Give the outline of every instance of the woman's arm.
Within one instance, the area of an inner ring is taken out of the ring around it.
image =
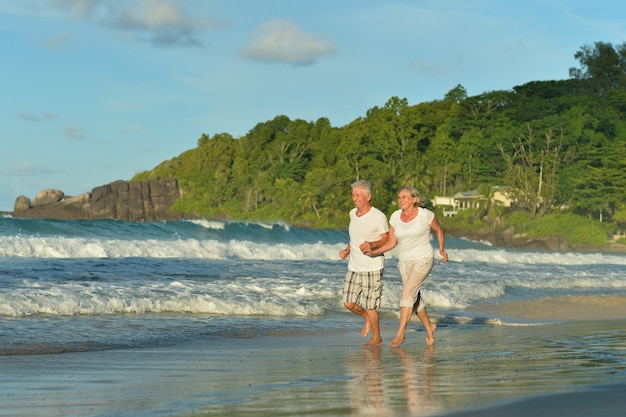
[[[385,240],[385,234],[381,235],[381,240],[374,242],[363,242],[359,247],[362,252],[367,255],[372,257],[377,256],[392,249],[396,246],[397,242],[395,235],[393,226],[390,225],[390,229]]]
[[[445,238],[443,230],[438,221],[436,215],[431,222],[430,226],[432,230],[436,233],[439,245],[439,252],[442,257],[443,262],[448,262],[448,256],[445,250]]]

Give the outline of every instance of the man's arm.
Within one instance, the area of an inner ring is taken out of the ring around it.
[[[343,260],[347,259],[348,255],[349,256],[351,248],[349,243],[348,246],[343,250],[339,252],[340,258]]]
[[[393,226],[390,226],[390,231],[383,234],[381,234],[381,238],[377,241],[373,242],[363,242],[359,247],[363,253],[369,256],[377,256],[392,249],[396,246],[397,242],[394,231]]]

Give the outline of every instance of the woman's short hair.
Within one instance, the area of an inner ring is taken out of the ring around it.
[[[411,186],[404,186],[402,187],[401,187],[398,193],[398,195],[400,191],[404,190],[408,191],[411,196],[415,198],[416,198],[415,207],[423,207],[426,203],[427,199],[423,197],[415,187]]]

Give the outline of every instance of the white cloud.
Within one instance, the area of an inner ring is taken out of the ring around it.
[[[47,39],[43,45],[47,48],[54,49],[59,48],[65,45],[72,37],[71,35],[67,34],[63,34],[53,38]]]
[[[202,34],[212,28],[223,25],[223,23],[198,12],[184,9],[180,3],[172,0],[52,0],[51,5],[58,10],[69,13],[76,18],[87,20],[94,20],[112,29],[135,34],[137,38],[147,40],[156,46],[203,46]]]
[[[51,0],[50,3],[53,7],[62,10],[66,10],[70,11],[73,15],[79,18],[85,18],[90,16],[99,5],[104,4],[110,3],[111,4],[116,1],[98,0]]]
[[[23,162],[17,163],[9,167],[8,171],[8,175],[17,176],[31,176],[43,174],[54,174],[64,172],[60,169],[47,167],[43,166],[30,162]]]
[[[431,75],[435,75],[444,74],[447,72],[443,66],[431,64],[427,64],[420,60],[416,60],[411,63],[412,67],[417,69],[421,73]]]
[[[48,120],[52,120],[57,119],[55,118],[57,117],[52,114],[45,112],[43,114],[39,115],[34,114],[30,113],[23,112],[18,114],[18,117],[23,120],[30,122],[40,122]]]
[[[273,20],[259,26],[255,31],[252,41],[242,54],[243,58],[257,60],[282,62],[300,65],[307,65],[312,63],[317,59],[321,57],[331,55],[335,52],[336,48],[330,41],[323,39],[316,39],[313,35],[305,33],[302,29],[288,21],[280,20]]]
[[[81,128],[74,126],[67,126],[64,130],[64,135],[71,139],[79,140],[83,140],[86,137]]]

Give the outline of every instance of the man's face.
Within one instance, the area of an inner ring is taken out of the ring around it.
[[[360,209],[366,207],[371,199],[371,195],[367,194],[363,189],[359,188],[355,188],[352,192],[352,199],[354,204],[357,209]]]

